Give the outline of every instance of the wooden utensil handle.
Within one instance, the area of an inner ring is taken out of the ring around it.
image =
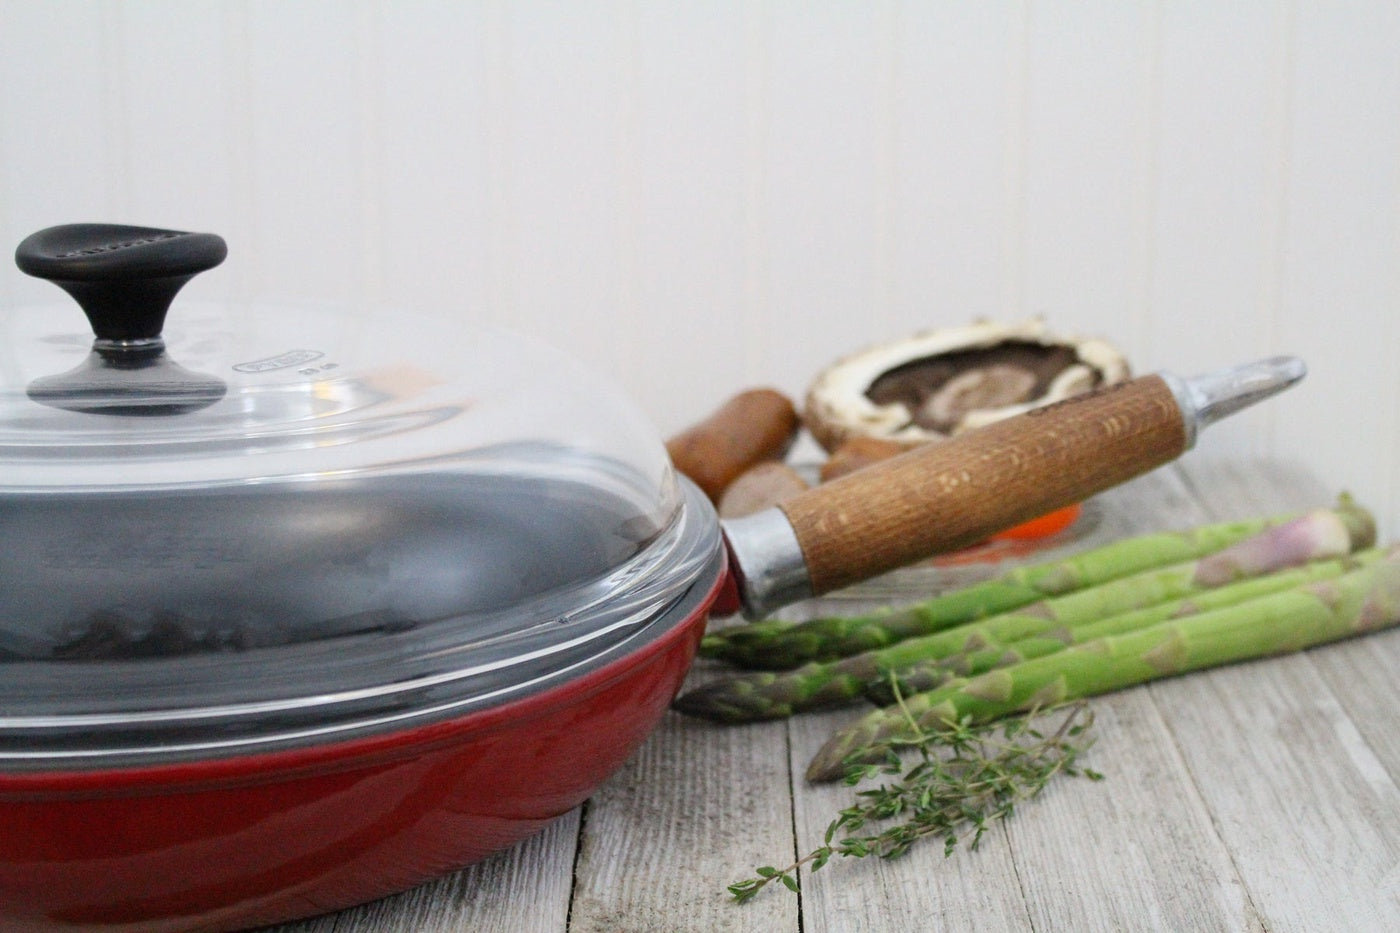
[[[975,544],[998,531],[1076,502],[1177,458],[1189,445],[1183,416],[1171,389],[1162,378],[1153,374],[1062,401],[896,457],[818,487],[787,501],[782,508],[792,525],[804,555],[814,594],[826,593],[931,556]]]

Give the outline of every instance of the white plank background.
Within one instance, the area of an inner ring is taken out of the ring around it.
[[[1121,344],[1138,368],[1197,372],[1277,351],[1301,354],[1312,368],[1305,387],[1204,437],[1208,452],[1293,459],[1373,505],[1389,534],[1400,528],[1400,106],[1400,6],[1390,0],[1297,0],[1012,2],[777,0],[553,0],[286,0],[0,0],[0,243],[60,221],[111,220],[213,230],[230,239],[232,259],[191,286],[190,293],[437,305],[548,337],[618,377],[664,434],[679,429],[743,385],[767,382],[798,396],[817,369],[852,348],[930,326],[1041,314],[1060,330],[1094,333]],[[0,270],[0,303],[50,297],[52,287]]]

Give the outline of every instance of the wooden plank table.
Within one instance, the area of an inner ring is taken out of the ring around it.
[[[743,727],[720,727],[670,714],[637,755],[584,805],[530,840],[467,870],[361,908],[277,928],[278,933],[473,931],[602,933],[606,931],[792,931],[949,930],[1400,931],[1400,788],[1400,630],[1278,658],[1183,676],[1093,700],[1098,740],[1083,762],[1107,775],[1102,783],[1062,778],[989,834],[976,851],[958,850],[947,860],[936,843],[894,861],[838,859],[804,881],[800,898],[775,887],[743,906],[730,902],[724,888],[760,864],[783,864],[815,844],[850,792],[847,788],[807,785],[801,775],[807,761],[832,731],[861,713],[849,710]],[[1337,492],[1281,464],[1187,460],[1096,499],[1106,533],[1122,535],[1330,503]],[[811,602],[787,611],[793,618],[864,607],[847,598]],[[696,683],[713,674],[714,666],[701,662],[691,676]]]

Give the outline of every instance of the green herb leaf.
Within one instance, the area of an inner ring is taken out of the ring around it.
[[[1035,710],[998,725],[973,726],[969,719],[947,724],[947,731],[920,732],[914,740],[902,740],[887,751],[899,765],[892,773],[888,767],[854,764],[847,769],[846,782],[853,787],[882,773],[901,774],[896,781],[856,791],[854,805],[844,808],[825,830],[823,844],[783,869],[768,865],[755,869],[755,877],[728,886],[735,901],[746,901],[774,879],[793,892],[800,890],[795,872],[805,864],[818,871],[835,855],[857,858],[873,855],[886,859],[902,856],[923,839],[943,840],[945,858],[964,840],[975,850],[992,822],[1012,816],[1018,802],[1035,797],[1056,774],[1081,775],[1097,782],[1103,774],[1077,765],[1077,758],[1092,745],[1092,716],[1083,700],[1050,712]],[[1031,724],[1054,713],[1060,717],[1055,729],[1040,729]],[[917,751],[918,759],[907,767],[897,751]]]

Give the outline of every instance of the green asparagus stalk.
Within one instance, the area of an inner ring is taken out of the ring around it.
[[[886,671],[919,662],[936,661],[956,654],[992,650],[1026,638],[1051,636],[1063,645],[1075,639],[1064,632],[1066,628],[1147,606],[1156,606],[1230,583],[1310,561],[1340,556],[1373,543],[1375,527],[1361,511],[1349,503],[1345,510],[1320,509],[1268,529],[1206,557],[1113,580],[1006,613],[834,661],[814,661],[788,672],[752,672],[718,679],[678,698],[674,705],[681,713],[732,723],[785,717],[797,712],[846,704],[860,697],[868,683]],[[1179,606],[1169,605],[1157,622],[1181,610]]]
[[[895,702],[897,696],[908,696],[942,687],[956,677],[969,677],[1052,653],[1069,645],[1133,631],[1173,619],[1230,606],[1307,583],[1337,577],[1380,559],[1383,552],[1375,547],[1335,560],[1321,560],[1229,584],[1179,600],[1175,600],[1041,635],[1019,639],[1005,645],[965,652],[940,659],[923,661],[888,672],[869,681],[863,689],[864,697],[876,705],[885,706]]]
[[[934,632],[1141,571],[1211,554],[1294,516],[1290,515],[1206,525],[1189,531],[1156,533],[1125,539],[1060,560],[1018,568],[993,579],[956,590],[912,606],[852,617],[828,617],[799,622],[771,620],[733,626],[705,635],[699,653],[746,668],[783,671],[813,660],[830,660],[889,645],[906,638]]]
[[[1400,624],[1400,548],[1392,549],[1386,558],[1332,580],[1319,581],[1224,608],[1065,648],[1061,651],[969,679],[958,679],[934,691],[907,698],[895,707],[878,710],[833,736],[813,759],[806,774],[810,781],[824,781],[840,777],[847,762],[882,757],[884,748],[924,730],[946,728],[949,723],[990,721],[1012,712],[1096,695],[1172,675],[1224,664],[1293,651]]]

